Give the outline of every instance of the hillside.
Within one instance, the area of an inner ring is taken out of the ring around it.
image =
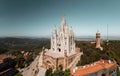
[[[34,39],[30,38],[0,38],[0,54],[3,53],[14,51],[19,51],[24,50],[28,51],[35,50],[39,50],[40,51],[43,46],[47,48],[51,47],[50,46],[49,42],[50,44],[50,40],[46,38],[38,38]]]
[[[100,59],[112,59],[116,60],[119,65],[120,63],[120,50],[119,45],[120,47],[120,41],[118,40],[111,40],[113,41],[109,41],[109,45],[107,46],[105,41],[103,41],[101,46],[105,49],[103,51],[99,51],[101,50],[95,48],[95,44],[91,44],[90,41],[76,41],[76,46],[81,48],[81,52],[82,50],[84,54],[81,56],[81,60],[78,64],[78,65],[82,65],[91,63]],[[34,38],[36,39],[28,38],[0,38],[0,54],[5,53],[10,53],[14,54],[15,52],[23,50],[36,52],[40,52],[43,46],[46,48],[50,48],[50,39],[44,38]]]
[[[95,48],[95,44],[91,44],[90,41],[76,41],[76,46],[80,47],[81,48],[81,52],[82,50],[84,54],[81,56],[81,61],[79,61],[77,65],[80,66],[78,65],[83,65],[95,62],[96,61],[102,59],[107,59],[116,60],[119,65],[120,63],[120,51],[119,47],[120,45],[120,41],[114,40],[111,41],[110,40],[108,45],[109,46],[107,46],[105,41],[103,41],[101,45],[104,49],[103,51],[100,50]]]

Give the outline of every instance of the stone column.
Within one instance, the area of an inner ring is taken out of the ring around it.
[[[64,54],[64,68],[63,66],[64,70],[67,69],[67,51],[65,49]]]
[[[55,68],[57,71],[58,67],[58,58],[56,58],[56,66]]]

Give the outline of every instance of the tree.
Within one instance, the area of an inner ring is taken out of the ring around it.
[[[23,54],[19,53],[21,54],[17,55],[16,60],[17,58],[18,67],[23,68],[24,67],[23,63],[24,65],[24,61]]]
[[[46,70],[45,75],[46,76],[52,76],[52,68],[50,68]]]
[[[117,76],[120,76],[120,71],[118,66],[116,72],[117,72]]]
[[[64,72],[64,76],[70,76],[70,70],[66,69]]]
[[[24,76],[20,73],[15,74],[17,75],[13,75],[16,76]]]

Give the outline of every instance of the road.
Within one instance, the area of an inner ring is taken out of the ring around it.
[[[45,76],[45,73],[46,69],[40,66],[42,66],[42,52],[41,52],[39,57],[38,68],[39,70],[37,75],[35,76]]]
[[[45,71],[47,70],[41,67],[42,65],[42,53],[41,51],[40,55],[38,55],[30,65],[31,66],[25,67],[27,68],[22,69],[22,75],[25,76],[45,76]]]
[[[22,70],[23,71],[22,74],[24,76],[36,76],[37,70],[38,72],[38,66],[37,68],[39,56],[37,56],[34,61],[30,64],[31,65],[27,67]]]

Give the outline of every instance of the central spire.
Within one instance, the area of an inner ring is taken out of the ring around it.
[[[66,21],[63,13],[62,16],[62,21],[61,26],[66,26]]]
[[[64,15],[63,13],[62,15],[62,24],[65,24],[66,22]]]
[[[66,21],[63,13],[62,15],[62,19],[61,26],[61,30],[65,31],[67,26],[66,25]]]

